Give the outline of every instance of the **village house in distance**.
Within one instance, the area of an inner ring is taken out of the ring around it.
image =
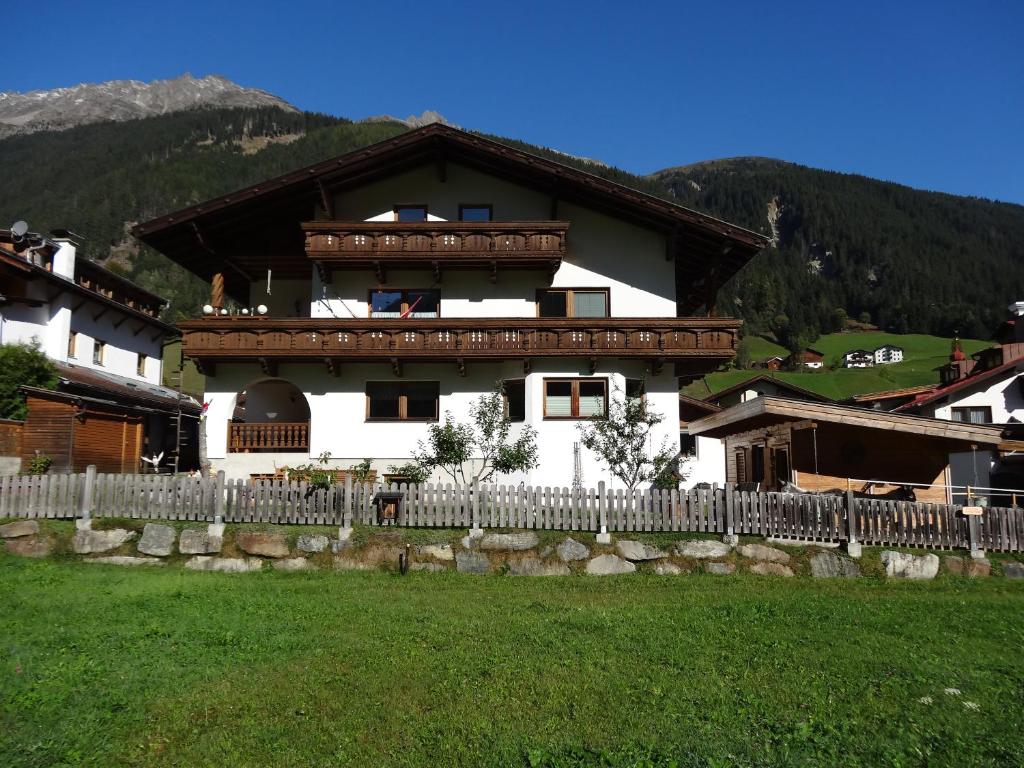
[[[7,442],[0,466],[14,473],[36,454],[52,457],[54,471],[82,472],[91,463],[101,472],[137,473],[154,467],[142,459],[163,455],[159,465],[166,470],[187,470],[197,466],[199,403],[161,384],[163,343],[178,330],[158,317],[166,301],[78,254],[75,234],[61,230],[48,237],[29,232],[26,222],[17,222],[10,230],[0,230],[0,344],[35,343],[54,362],[59,378],[56,391],[23,386],[29,411],[24,424],[11,425],[18,437]]]
[[[379,475],[409,459],[416,444],[446,412],[465,422],[470,404],[501,381],[509,417],[538,430],[539,467],[511,481],[556,486],[572,485],[578,422],[606,411],[610,396],[643,396],[665,419],[653,439],[652,452],[665,440],[678,448],[679,382],[711,372],[734,355],[740,323],[713,314],[718,288],[767,243],[757,234],[558,163],[444,125],[436,124],[139,225],[135,236],[214,285],[205,316],[181,323],[184,352],[207,374],[207,448],[212,466],[236,478],[309,461],[328,451],[333,466],[346,468],[368,457]],[[590,486],[611,478],[584,448],[581,456],[582,482]]]

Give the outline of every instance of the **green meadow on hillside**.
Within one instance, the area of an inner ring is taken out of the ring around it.
[[[823,336],[810,345],[825,355],[825,368],[820,370],[767,372],[760,369],[746,369],[715,372],[685,387],[682,392],[693,397],[702,398],[759,375],[769,373],[781,380],[833,399],[840,400],[854,395],[920,385],[938,383],[937,369],[948,361],[952,339],[918,334],[901,335],[881,332],[839,333]],[[886,343],[902,347],[905,354],[904,362],[864,369],[829,368],[840,363],[843,353],[857,349],[873,350]],[[752,362],[778,354],[788,354],[783,348],[759,337],[744,338]],[[992,345],[990,341],[962,339],[962,349],[969,355]]]

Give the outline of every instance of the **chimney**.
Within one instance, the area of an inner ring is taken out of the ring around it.
[[[52,272],[74,283],[75,277],[75,267],[78,237],[68,230],[52,230],[52,241],[59,247],[52,257]]]

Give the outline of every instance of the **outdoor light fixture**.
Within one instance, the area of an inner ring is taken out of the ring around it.
[[[261,315],[266,315],[268,311],[267,305],[261,304],[256,307],[257,313]]]
[[[219,313],[223,316],[225,316],[229,314],[229,312],[227,308],[222,308]]]
[[[241,310],[241,314],[244,315],[249,315],[250,310],[247,308],[242,308]]]
[[[202,309],[204,315],[210,315],[214,313],[214,307],[210,304],[205,304]]]

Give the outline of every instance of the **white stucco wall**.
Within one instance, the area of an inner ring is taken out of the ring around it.
[[[991,407],[993,423],[1002,424],[1008,423],[1012,417],[1018,421],[1024,421],[1024,394],[1022,394],[1022,381],[1024,373],[1008,372],[1005,376],[994,381],[982,382],[976,387],[950,395],[946,403],[934,407],[922,414],[949,421],[952,416],[951,409],[955,407]]]
[[[723,442],[719,439],[700,436],[696,436],[696,456],[689,458],[681,464],[687,475],[683,482],[683,487],[690,488],[699,483],[706,483],[724,485],[726,479],[725,450]]]

